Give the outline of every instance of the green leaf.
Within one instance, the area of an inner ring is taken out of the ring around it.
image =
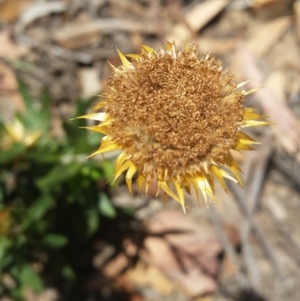
[[[110,161],[104,161],[101,166],[105,177],[107,179],[112,182],[113,178],[115,172],[113,163]]]
[[[64,266],[62,269],[62,275],[69,280],[72,281],[76,280],[76,275],[73,270],[70,266]]]
[[[53,186],[66,181],[74,177],[79,171],[82,165],[79,163],[71,163],[71,164],[56,166],[44,177],[41,179],[36,181],[37,186],[42,190],[50,190]]]
[[[130,207],[121,207],[122,212],[128,216],[134,217],[136,210],[134,208]]]
[[[51,119],[51,98],[48,90],[45,90],[42,92],[41,99],[42,108],[39,113],[40,117],[44,120],[43,125],[45,126],[44,130],[46,130],[50,127]]]
[[[114,207],[113,206],[105,193],[100,193],[99,196],[98,206],[100,213],[104,216],[109,217],[107,218],[112,218],[116,217],[116,211]]]
[[[57,164],[60,162],[61,158],[61,154],[56,152],[56,149],[50,149],[49,151],[49,146],[48,144],[47,151],[50,153],[44,153],[46,152],[42,149],[36,150],[35,151],[30,153],[27,155],[27,159],[31,160],[40,164],[47,163]],[[50,145],[53,146],[54,142]]]
[[[76,107],[75,117],[80,116],[88,113],[86,112],[90,109],[92,105],[98,97],[99,96],[92,96],[86,99],[78,99],[75,101]]]
[[[29,90],[28,88],[23,82],[19,81],[19,90],[23,98],[25,104],[26,110],[26,118],[28,119],[36,117],[36,110],[34,106],[34,102],[29,92]]]
[[[40,220],[51,207],[52,209],[53,203],[54,205],[54,200],[52,196],[48,194],[43,194],[33,203],[32,203],[28,209],[28,215],[27,219],[31,222]]]
[[[56,248],[61,248],[67,245],[68,243],[68,238],[60,234],[48,234],[43,238],[43,242],[50,247],[53,248],[58,249]]]
[[[0,263],[3,258],[5,254],[7,249],[11,247],[12,244],[13,246],[13,242],[9,239],[9,237],[2,235],[0,237]]]
[[[43,283],[40,276],[33,268],[30,264],[24,264],[20,272],[19,277],[23,291],[30,287],[32,289],[37,292],[41,292],[43,288]]]
[[[28,88],[21,81],[19,85],[20,93],[22,94],[25,104],[26,108],[26,112],[24,115],[20,115],[20,117],[23,121],[27,129],[35,130],[39,130],[42,132],[47,132],[50,126],[51,116],[51,111],[50,107],[51,103],[51,99],[47,91],[43,91],[40,100],[40,104],[38,107],[34,100],[31,96]]]
[[[86,126],[86,121],[84,120],[76,119],[78,120],[73,120],[70,122],[65,122],[64,121],[63,126],[65,133],[66,143],[67,141],[68,145],[73,146],[74,152],[77,154],[85,153],[89,154],[92,153],[95,147],[99,146],[99,145],[101,141],[102,134],[88,131],[85,129],[79,129],[79,127],[84,126]]]
[[[92,208],[86,212],[87,214],[87,232],[89,235],[93,235],[99,228],[100,223],[100,219],[98,210],[96,208]]]
[[[12,252],[5,252],[4,256],[0,256],[0,273],[1,275],[1,270],[3,270],[3,269],[8,267],[14,264],[15,260],[15,256],[12,256],[14,255],[10,253]]]
[[[99,169],[99,168],[97,169],[90,169],[89,175],[92,180],[96,181],[103,178],[103,177]]]
[[[6,152],[2,151],[0,153],[0,164],[3,164],[8,162],[19,156],[25,152],[26,151],[26,147],[24,144],[20,143],[14,143],[11,148],[7,151]]]

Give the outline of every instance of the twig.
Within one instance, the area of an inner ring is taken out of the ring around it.
[[[219,240],[223,246],[225,250],[225,251],[229,258],[235,266],[237,270],[236,274],[235,272],[235,277],[237,282],[241,288],[245,288],[249,286],[248,282],[245,276],[241,273],[239,261],[235,250],[234,249],[228,238],[224,232],[220,222],[220,219],[213,206],[209,207],[209,212],[210,218],[212,222]]]
[[[267,201],[264,205],[265,210],[269,213],[274,220],[274,223],[277,230],[279,232],[283,235],[283,237],[286,242],[284,245],[285,246],[285,250],[290,253],[290,256],[296,261],[299,266],[300,264],[300,248],[299,244],[292,235],[292,233],[287,225],[287,221],[288,217],[286,212],[282,213],[282,211],[278,212],[280,209],[276,210],[272,209],[272,203],[268,202]],[[284,210],[283,208],[280,210]]]
[[[25,44],[30,46],[31,47],[35,47],[45,52],[49,53],[49,52],[54,56],[67,60],[73,61],[85,64],[89,64],[93,62],[93,57],[89,54],[81,52],[70,51],[59,46],[53,46],[43,45],[39,43],[39,42],[28,36],[22,35],[18,35],[20,36],[16,36],[16,38],[20,44]]]
[[[299,161],[295,160],[295,158],[291,156],[283,150],[277,150],[272,158],[272,161],[282,174],[283,174],[294,184],[295,188],[299,189],[300,185],[300,175],[299,171],[300,167]]]
[[[271,154],[272,148],[270,144],[270,139],[266,139],[262,145],[261,149],[254,154],[253,159],[250,161],[248,166],[250,167],[247,173],[246,185],[245,194],[245,203],[248,209],[250,214],[253,215],[258,203],[261,190],[264,180],[269,159]],[[250,223],[243,223],[240,233],[241,233],[242,247],[243,245],[242,251],[244,260],[248,270],[251,283],[252,283],[253,287],[258,288],[261,283],[261,274],[256,262],[253,252],[252,246],[249,240],[250,230]]]
[[[272,263],[275,271],[279,280],[283,281],[283,276],[280,268],[278,264],[275,256],[272,250],[272,248],[267,240],[260,227],[254,219],[252,215],[249,211],[244,201],[244,197],[242,192],[237,187],[237,186],[232,183],[228,181],[228,186],[234,196],[241,211],[245,217],[246,218],[245,223],[249,223],[249,227],[253,229],[257,235],[257,236],[266,255]]]

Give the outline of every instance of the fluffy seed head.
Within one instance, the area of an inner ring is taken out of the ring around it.
[[[196,46],[187,46],[179,52],[174,43],[167,43],[167,49],[155,51],[148,46],[144,46],[140,55],[127,55],[132,58],[132,63],[118,50],[123,65],[117,68],[113,66],[113,76],[108,82],[103,98],[95,108],[95,113],[80,117],[100,120],[101,124],[88,128],[105,134],[100,147],[93,155],[116,149],[123,150],[116,162],[115,179],[127,170],[126,180],[130,190],[133,176],[136,172],[139,191],[145,182],[146,191],[152,179],[157,181],[159,188],[179,202],[185,208],[183,190],[190,192],[191,185],[196,191],[200,189],[207,201],[207,195],[214,199],[214,174],[226,190],[225,177],[242,184],[239,173],[239,167],[232,157],[230,150],[250,150],[254,140],[240,131],[243,127],[267,124],[269,122],[257,120],[263,118],[252,109],[244,107],[243,102],[246,94],[253,92],[238,90],[244,83],[237,85],[230,73],[222,68],[222,62],[208,55],[204,57],[199,56]],[[224,167],[233,173],[233,177],[225,171]],[[175,186],[175,193],[171,187]]]

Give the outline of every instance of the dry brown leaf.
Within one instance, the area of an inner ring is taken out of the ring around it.
[[[143,259],[147,262],[156,266],[167,277],[177,285],[181,287],[189,296],[199,296],[215,292],[217,289],[217,284],[215,278],[218,272],[219,264],[217,257],[222,248],[209,224],[204,222],[200,225],[186,218],[184,214],[178,211],[172,210],[165,210],[158,213],[148,226],[149,230],[153,235],[147,237],[145,241],[145,246],[146,250],[140,252]]]
[[[252,4],[252,7],[260,7],[265,5],[269,5],[277,2],[282,1],[282,0],[254,0]],[[283,0],[284,1],[286,0]]]
[[[229,277],[233,277],[238,272],[237,267],[233,262],[228,256],[225,256],[223,264],[223,267],[225,274],[229,276]]]
[[[124,14],[126,14],[130,13],[143,18],[145,17],[145,8],[142,4],[137,1],[127,0],[121,0],[123,1],[117,0],[109,0],[110,5],[112,5],[112,10],[116,11],[122,15],[120,16],[124,16]]]
[[[289,217],[288,218],[288,213],[286,209],[282,203],[278,201],[277,197],[269,196],[270,197],[265,197],[265,201],[264,204],[272,213],[276,218],[278,221],[286,223]],[[273,188],[274,190],[274,187]]]
[[[33,0],[5,0],[1,2],[0,3],[0,19],[7,22],[13,22],[17,20],[23,12]]]
[[[5,59],[17,59],[27,53],[28,49],[23,46],[18,45],[12,41],[9,31],[5,30],[4,30],[0,32],[0,46],[1,44],[0,51],[0,57],[4,58]]]
[[[75,49],[89,44],[97,39],[99,39],[99,35],[104,34],[108,34],[113,33],[117,31],[138,32],[149,34],[155,34],[157,30],[156,25],[151,23],[143,23],[136,21],[130,20],[112,19],[108,19],[102,20],[90,21],[83,23],[77,23],[69,24],[63,27],[60,31],[53,34],[53,39],[60,45],[65,48],[71,49]]]
[[[258,31],[255,31],[255,35],[248,41],[247,45],[250,51],[255,54],[261,56],[265,56],[288,29],[289,29],[292,23],[292,19],[288,16],[289,17],[281,17],[274,20],[268,22],[261,26]]]
[[[269,20],[277,17],[284,16],[290,14],[290,6],[292,1],[290,0],[255,0],[252,5],[252,8],[261,19],[269,19]]]
[[[300,163],[300,143],[299,139],[300,135],[300,123],[292,111],[285,104],[285,102],[280,101],[280,94],[279,96],[275,93],[277,82],[275,81],[264,88],[257,91],[254,96],[264,111],[266,115],[270,116],[270,121],[274,123],[271,127],[275,132],[278,139],[284,148],[291,156],[295,156]],[[239,63],[240,69],[244,78],[254,78],[249,83],[249,87],[250,89],[264,86],[265,82],[264,75],[257,65],[253,56],[247,47],[240,45],[235,56]]]
[[[99,34],[102,30],[98,30],[94,20],[89,22],[70,24],[65,25],[61,30],[53,34],[53,39],[61,46],[68,49],[76,49],[90,44],[99,39]]]
[[[19,112],[24,112],[25,108],[23,99],[20,94],[18,88],[18,83],[15,74],[8,65],[4,64],[5,63],[0,62],[0,111],[3,112],[3,117],[8,120],[12,118],[17,110]]]
[[[104,267],[102,271],[105,276],[109,278],[114,278],[121,274],[121,273],[125,268],[129,266],[129,260],[128,256],[124,253],[120,253]]]
[[[81,90],[81,97],[84,99],[88,98],[92,96],[96,93],[99,93],[101,89],[101,86],[98,72],[96,68],[81,68],[78,75],[79,79],[79,83]]]
[[[204,296],[193,298],[193,301],[214,301],[215,299],[214,295],[207,295],[209,296]]]
[[[287,101],[286,96],[286,77],[284,72],[282,71],[273,71],[268,77],[265,82],[265,86],[271,90],[272,90],[275,95],[276,95],[279,102],[285,105]]]
[[[294,9],[295,20],[295,24],[297,36],[299,43],[300,41],[300,0],[298,0],[294,2],[293,11]]]
[[[66,8],[66,4],[62,1],[53,1],[49,2],[39,2],[35,3],[32,5],[28,6],[24,12],[21,16],[19,23],[18,22],[19,30],[23,29],[28,25],[38,19],[44,17],[53,13],[60,13],[64,12]]]
[[[124,276],[134,283],[137,287],[145,286],[150,287],[154,289],[164,295],[168,295],[172,293],[176,288],[176,284],[168,279],[158,268],[153,265],[146,264],[141,262],[139,262],[135,267],[127,271]]]
[[[190,29],[194,32],[198,31],[202,28],[211,20],[223,10],[230,2],[230,0],[216,0],[212,1],[208,1],[202,2],[194,7],[194,8],[185,14],[184,17],[185,21]],[[187,26],[183,24],[179,24],[174,27],[172,31],[167,35],[167,40],[171,41],[175,40],[177,45],[183,44],[187,38],[191,36],[191,33]]]
[[[58,291],[56,289],[52,288],[45,288],[41,293],[37,293],[35,292],[30,288],[26,288],[25,291],[25,300],[28,301],[57,301],[61,299],[61,298]]]
[[[200,52],[204,54],[209,53],[211,53],[217,55],[223,55],[227,53],[231,52],[235,49],[236,45],[236,39],[216,39],[203,37],[199,39],[197,43],[199,46]]]
[[[255,9],[259,9],[263,7],[268,6],[276,5],[280,3],[286,3],[289,1],[285,0],[254,0],[254,1],[252,5],[253,8]]]
[[[196,6],[190,11],[185,14],[185,18],[192,30],[197,31],[201,29],[202,28],[217,15],[228,5],[230,1],[228,0],[216,0],[212,1],[208,1],[202,2],[198,5]]]

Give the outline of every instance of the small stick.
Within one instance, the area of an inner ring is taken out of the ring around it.
[[[245,276],[241,273],[240,268],[239,261],[236,252],[233,247],[223,229],[221,225],[220,219],[214,207],[212,205],[209,209],[209,212],[210,218],[212,222],[219,240],[223,246],[225,250],[226,253],[235,266],[237,270],[237,272],[235,276],[237,282],[241,288],[249,288],[249,284]]]
[[[275,271],[280,281],[283,281],[283,276],[280,268],[278,264],[275,256],[272,250],[272,248],[268,241],[255,220],[252,215],[249,211],[244,201],[244,197],[242,192],[240,190],[239,191],[235,185],[228,181],[228,186],[234,196],[237,203],[241,211],[245,217],[246,218],[245,222],[249,223],[249,227],[253,229],[256,234],[267,257],[269,258],[273,265]]]

